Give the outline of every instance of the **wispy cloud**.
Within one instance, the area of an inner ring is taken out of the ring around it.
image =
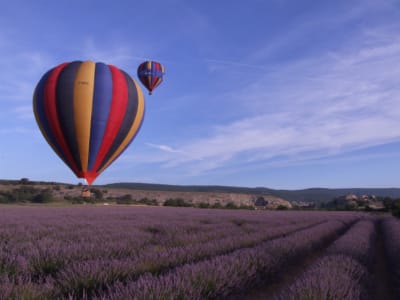
[[[22,106],[16,106],[13,110],[12,108],[12,113],[14,114],[17,119],[25,120],[29,120],[33,121],[34,119],[33,110],[32,105],[24,105]]]
[[[14,47],[0,50],[0,56],[3,57],[0,61],[0,68],[4,71],[0,73],[0,93],[2,96],[2,101],[11,101],[13,102],[18,101],[20,102],[31,101],[34,88],[43,72],[47,71],[46,66],[51,62],[51,58],[45,54],[36,52],[35,51],[29,52],[25,51],[21,52],[15,52]]]
[[[11,135],[20,134],[32,136],[33,135],[37,135],[37,130],[30,128],[19,126],[18,127],[8,128],[0,128],[0,135]]]
[[[212,71],[214,67],[214,69],[218,69],[217,65],[218,66],[227,66],[239,68],[250,69],[262,70],[265,71],[269,69],[264,65],[259,65],[246,63],[234,61],[225,60],[217,59],[205,58],[205,62],[209,64],[209,67]]]
[[[303,60],[283,67],[278,71],[266,74],[249,86],[232,92],[232,101],[244,103],[251,107],[242,117],[233,122],[214,126],[211,130],[209,136],[190,140],[178,147],[185,155],[174,155],[173,151],[169,151],[171,155],[165,158],[164,164],[169,167],[186,166],[192,172],[203,172],[228,165],[234,161],[250,162],[257,163],[279,157],[281,161],[288,160],[309,160],[400,140],[400,68],[398,64],[400,60],[400,40],[395,38],[385,39],[387,31],[380,35],[365,33],[366,42],[340,51],[326,53],[317,58]],[[167,147],[163,151],[173,150]]]
[[[166,145],[161,145],[149,143],[146,143],[146,145],[159,150],[171,153],[184,153],[181,150],[175,149],[170,146]]]
[[[137,41],[136,41],[134,49],[131,42],[129,43],[121,41],[116,42],[114,46],[105,48],[101,46],[102,41],[96,40],[92,37],[88,37],[83,41],[83,45],[81,48],[74,50],[78,53],[78,57],[85,60],[88,59],[95,61],[100,61],[109,64],[113,64],[119,66],[130,66],[132,62],[136,63],[139,61],[147,60],[151,55],[153,51],[143,44]]]

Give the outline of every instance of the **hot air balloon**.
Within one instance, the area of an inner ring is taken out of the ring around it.
[[[114,66],[99,62],[85,61],[75,61],[58,65],[45,73],[37,85],[33,97],[33,108],[36,120],[43,135],[48,143],[57,154],[74,173],[77,177],[86,179],[88,184],[92,184],[96,177],[114,161],[130,144],[140,129],[143,120],[145,107],[144,98],[141,88],[128,74]]]
[[[141,63],[138,68],[137,73],[139,79],[142,83],[148,90],[150,95],[151,95],[153,90],[158,86],[160,85],[163,79],[163,77],[165,73],[165,69],[163,65],[158,62],[154,61],[147,61],[142,63]]]

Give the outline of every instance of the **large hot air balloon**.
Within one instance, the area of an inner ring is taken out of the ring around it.
[[[128,74],[114,66],[99,62],[85,61],[76,61],[61,64],[46,72],[37,85],[33,97],[33,107],[36,120],[43,135],[49,144],[58,155],[79,178],[85,178],[88,184],[92,184],[96,177],[114,161],[128,146],[139,131],[144,115],[145,104],[141,87]]]
[[[154,61],[147,61],[142,63],[141,63],[138,68],[137,73],[139,79],[142,83],[148,90],[150,95],[151,95],[153,90],[158,86],[160,85],[163,79],[163,75],[165,74],[165,70],[163,65],[158,62]]]

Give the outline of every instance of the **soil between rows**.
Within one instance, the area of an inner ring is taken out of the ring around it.
[[[371,299],[376,300],[396,300],[395,292],[394,287],[393,277],[389,269],[389,264],[386,257],[383,237],[382,226],[380,221],[377,226],[376,256],[374,267],[373,279],[372,281],[374,285],[372,288],[372,292]]]
[[[226,300],[266,300],[271,299],[283,289],[289,285],[319,258],[322,256],[325,251],[335,240],[332,240],[319,249],[295,264],[287,267],[287,270],[275,278],[274,282],[265,282],[262,284],[240,293],[229,296]],[[370,300],[396,300],[393,277],[389,269],[388,262],[386,258],[384,245],[383,234],[380,220],[377,224],[377,236],[375,254],[375,261],[371,276],[372,280],[370,288]],[[352,227],[350,226],[346,231]]]

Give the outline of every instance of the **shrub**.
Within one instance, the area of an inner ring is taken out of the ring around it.
[[[218,202],[214,203],[211,207],[212,208],[222,208],[222,205]]]
[[[27,178],[21,178],[20,180],[20,184],[28,184],[29,183],[29,179]]]
[[[400,218],[400,208],[397,208],[392,211],[392,215],[398,218]]]
[[[235,203],[231,202],[227,203],[225,206],[225,208],[230,209],[237,209],[238,207]]]
[[[283,205],[279,205],[277,208],[277,210],[287,210],[288,208],[288,207]]]
[[[254,206],[250,205],[241,205],[237,208],[242,209],[253,210],[256,208]]]
[[[143,198],[138,201],[140,204],[151,205],[158,206],[158,203],[156,199],[149,199],[146,197]]]
[[[102,200],[103,198],[103,192],[101,190],[93,188],[92,190],[91,188],[91,192],[92,194],[96,200]]]
[[[73,197],[72,200],[72,204],[81,204],[85,203],[85,201],[83,197],[77,196],[79,197]]]
[[[191,206],[191,204],[184,201],[184,199],[180,198],[176,198],[174,199],[170,198],[165,201],[163,205],[166,206],[183,207],[187,207]]]
[[[132,197],[130,194],[126,194],[122,196],[117,199],[116,202],[118,204],[132,204],[136,202]]]
[[[26,185],[24,185],[20,187],[12,190],[12,197],[14,198],[16,202],[21,202],[32,201],[32,200],[37,194],[42,192],[42,190],[34,188],[34,187]]]
[[[43,191],[32,198],[32,202],[37,203],[48,203],[53,201],[54,200],[51,191],[47,190],[45,190]]]
[[[66,195],[68,196],[64,196],[64,199],[71,202],[73,204],[83,204],[84,202],[84,198],[80,196],[74,197],[70,196]]]
[[[198,207],[201,208],[210,208],[210,204],[206,202],[202,202],[198,204]]]

